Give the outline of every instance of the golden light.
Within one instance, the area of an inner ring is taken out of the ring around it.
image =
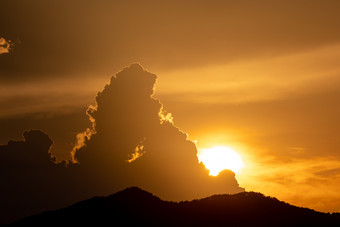
[[[216,146],[211,148],[199,149],[198,156],[199,162],[202,162],[205,166],[210,172],[209,175],[216,176],[223,170],[228,169],[234,172],[235,173],[239,173],[240,170],[244,167],[244,163],[240,155],[232,149],[228,147],[222,146]]]

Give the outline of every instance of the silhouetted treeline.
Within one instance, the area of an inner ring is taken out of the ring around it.
[[[99,226],[103,225],[124,226],[340,226],[340,213],[329,214],[318,212],[310,209],[297,207],[280,201],[275,198],[265,196],[259,193],[251,192],[244,192],[232,195],[226,194],[213,196],[197,200],[176,203],[162,200],[148,192],[135,187],[131,187],[107,197],[95,197],[91,199],[77,203],[69,207],[55,211],[47,212],[20,220],[12,225],[32,225],[36,226],[61,225],[92,225]]]

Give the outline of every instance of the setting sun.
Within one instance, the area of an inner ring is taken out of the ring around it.
[[[210,175],[215,176],[217,176],[222,170],[227,169],[228,169],[234,172],[234,173],[238,173],[244,166],[244,164],[240,155],[232,149],[228,147],[222,146],[214,146],[216,147],[209,148],[199,149],[198,157],[199,161],[203,163],[208,170],[210,171]]]

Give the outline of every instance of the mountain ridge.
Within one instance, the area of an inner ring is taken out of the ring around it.
[[[24,218],[7,226],[35,225],[39,226],[52,225],[69,225],[92,224],[98,226],[104,225],[133,226],[137,225],[154,226],[219,226],[223,225],[230,226],[335,226],[340,226],[340,213],[335,213],[331,214],[327,213],[318,212],[308,208],[303,208],[291,205],[272,197],[266,196],[257,192],[243,192],[236,194],[219,194],[199,199],[188,201],[175,202],[162,200],[151,193],[136,187],[130,187],[108,196],[97,196],[74,204],[65,208],[53,211],[49,211],[36,215]]]

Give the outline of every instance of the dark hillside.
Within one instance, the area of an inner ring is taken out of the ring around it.
[[[136,187],[131,187],[107,197],[95,197],[91,199],[77,203],[69,207],[54,211],[47,212],[37,215],[25,218],[11,225],[36,225],[40,226],[57,225],[73,225],[120,226],[233,226],[340,226],[340,214],[328,214],[319,212],[309,209],[296,207],[280,201],[275,198],[265,196],[259,193],[251,192],[247,192],[231,195],[216,195],[202,199],[177,203],[173,202],[164,201],[153,195]]]

